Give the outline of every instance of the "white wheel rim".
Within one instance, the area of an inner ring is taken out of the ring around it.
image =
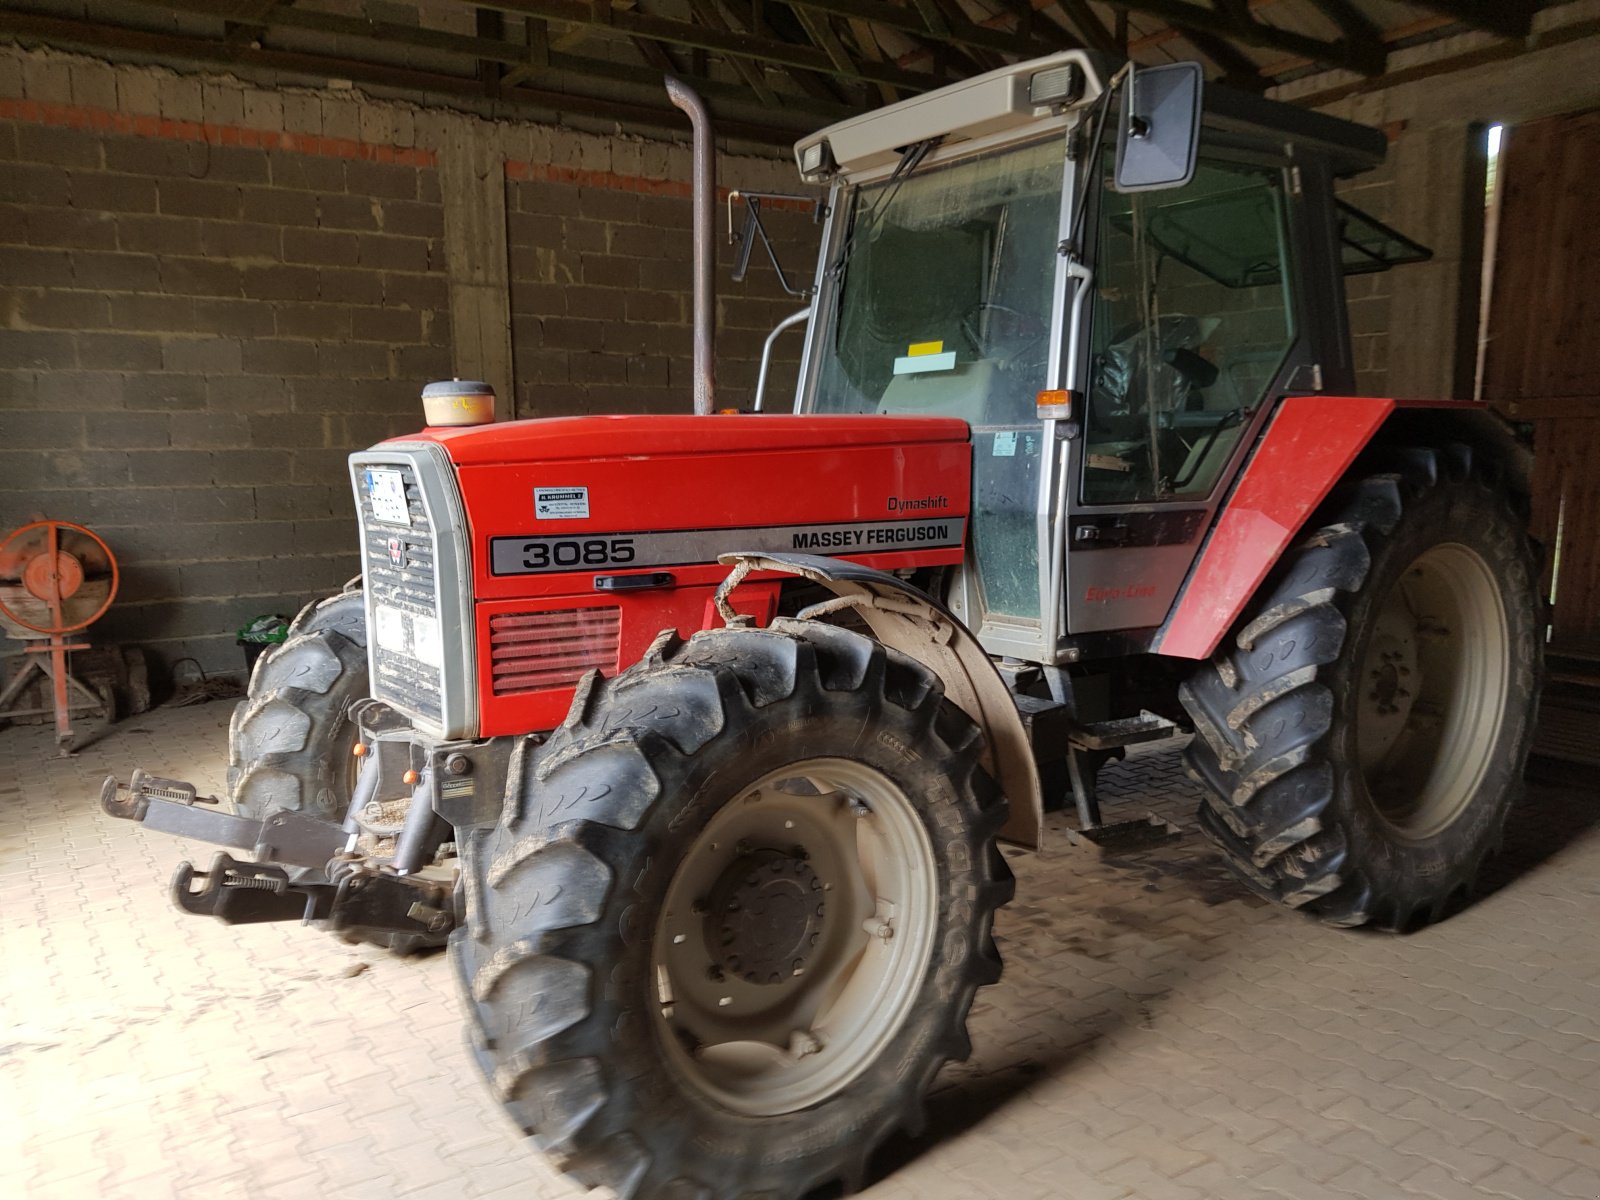
[[[810,1107],[845,1088],[874,1062],[906,1021],[930,963],[937,925],[937,866],[928,834],[906,793],[885,775],[859,762],[834,757],[799,761],[752,783],[721,808],[698,837],[672,878],[653,939],[652,965],[653,1007],[667,1057],[680,1076],[715,1102],[742,1115],[770,1116]]]
[[[1478,552],[1460,543],[1442,543],[1421,554],[1398,579],[1379,608],[1357,680],[1357,758],[1378,814],[1394,832],[1413,841],[1432,837],[1453,823],[1476,795],[1491,767],[1508,703],[1510,634],[1500,587],[1490,566]]]

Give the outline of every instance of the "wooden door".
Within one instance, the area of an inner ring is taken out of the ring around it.
[[[1554,588],[1552,648],[1600,653],[1600,294],[1594,281],[1600,264],[1600,109],[1532,122],[1506,129],[1499,167],[1503,180],[1484,363],[1483,394],[1504,416],[1535,424],[1533,531],[1546,548],[1546,585]]]

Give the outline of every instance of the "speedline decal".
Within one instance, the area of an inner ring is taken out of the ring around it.
[[[714,562],[719,554],[733,552],[804,552],[837,555],[863,554],[904,549],[959,547],[965,542],[965,517],[929,519],[705,529],[675,531],[495,537],[490,540],[490,572],[496,576],[561,572],[597,567],[662,567]]]

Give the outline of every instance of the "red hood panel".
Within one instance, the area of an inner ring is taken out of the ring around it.
[[[967,423],[951,418],[863,415],[752,415],[629,414],[534,419],[465,428],[430,428],[394,441],[430,440],[442,446],[458,466],[649,456],[904,445],[969,441]]]

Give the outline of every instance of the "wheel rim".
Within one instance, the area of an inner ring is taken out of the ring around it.
[[[875,1060],[908,1016],[932,954],[937,916],[937,867],[928,835],[906,793],[885,775],[857,761],[814,757],[762,777],[721,808],[698,837],[672,878],[653,940],[652,977],[657,1024],[671,1063],[697,1090],[734,1112],[766,1117],[809,1107],[845,1088]]]
[[[1477,551],[1459,543],[1445,543],[1425,551],[1402,574],[1379,607],[1358,678],[1357,757],[1370,794],[1381,817],[1397,833],[1412,840],[1431,837],[1450,825],[1471,802],[1491,765],[1507,705],[1510,634],[1499,586],[1491,567]]]

